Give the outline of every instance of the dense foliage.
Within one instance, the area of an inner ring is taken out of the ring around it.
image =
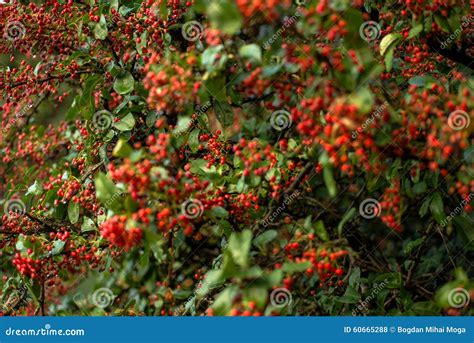
[[[8,315],[473,315],[474,165],[473,27],[472,6],[467,1],[283,0],[80,0],[12,1],[0,5],[0,70],[2,130],[0,136],[0,198],[4,213],[0,223],[0,312]]]

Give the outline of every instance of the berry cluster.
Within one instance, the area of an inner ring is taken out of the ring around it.
[[[139,244],[142,238],[142,230],[135,227],[127,228],[127,220],[128,220],[126,216],[114,216],[104,223],[103,223],[100,229],[102,236],[116,246],[123,248],[127,251],[133,247]]]

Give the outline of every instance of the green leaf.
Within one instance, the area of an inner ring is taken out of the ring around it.
[[[356,211],[356,209],[354,208],[350,208],[352,209],[348,211],[341,220],[338,226],[338,233],[340,237],[342,234],[344,225],[352,218]]]
[[[390,47],[384,58],[384,60],[387,72],[389,72],[392,70],[393,64],[394,47]]]
[[[258,247],[262,249],[264,246],[273,240],[278,236],[278,234],[276,230],[267,230],[258,236],[253,240],[253,244]]]
[[[208,16],[211,22],[211,27],[218,29],[223,32],[231,35],[236,33],[240,30],[242,23],[242,18],[239,9],[234,1],[226,0],[213,0],[208,3],[206,8]]]
[[[190,171],[195,174],[204,175],[206,175],[207,169],[206,164],[207,166],[207,162],[203,159],[196,159],[191,161],[191,166]]]
[[[424,242],[424,238],[422,237],[413,241],[409,241],[404,244],[403,249],[404,253],[407,255],[408,255],[416,248]]]
[[[222,219],[228,218],[229,215],[228,211],[224,208],[219,206],[211,209],[211,215],[217,218]]]
[[[219,69],[219,66],[216,66],[217,57],[218,55],[222,57],[221,53],[225,46],[221,45],[217,45],[208,48],[202,53],[201,58],[201,63],[204,68],[210,73],[211,73],[217,69]]]
[[[348,286],[343,296],[342,296],[335,300],[339,301],[337,302],[353,304],[358,302],[360,298],[360,294],[356,291],[356,289],[350,286]]]
[[[265,280],[266,280],[269,287],[273,287],[281,284],[281,282],[283,278],[283,271],[280,269],[276,269],[278,270],[273,270],[271,273],[265,276]]]
[[[81,232],[84,232],[95,231],[97,227],[96,226],[93,220],[88,217],[84,217],[83,222],[81,226]]]
[[[204,82],[204,85],[209,94],[220,102],[225,103],[227,102],[226,83],[225,77],[221,75],[222,76],[218,76],[211,78],[210,78]]]
[[[297,273],[302,272],[311,267],[311,265],[312,265],[310,261],[307,261],[302,263],[292,262],[285,262],[282,266],[282,268],[283,272],[292,273]]]
[[[120,131],[130,131],[135,125],[135,120],[133,114],[130,113],[120,120],[120,121],[113,123],[113,127],[114,127]]]
[[[325,223],[321,220],[319,221],[317,221],[315,225],[315,232],[318,236],[319,238],[325,242],[326,242],[329,240],[329,236],[324,224]]]
[[[95,100],[94,101],[93,93],[96,87],[101,80],[100,75],[96,74],[91,75],[87,76],[85,83],[84,89],[81,95],[76,96],[73,102],[66,115],[66,119],[71,120],[75,118],[80,114],[86,119],[91,119],[95,108],[94,104]]]
[[[438,14],[435,14],[434,17],[436,24],[443,30],[448,33],[452,32],[451,31],[451,29],[447,20],[445,17]]]
[[[167,21],[168,17],[168,9],[167,2],[162,2],[160,5],[159,12],[162,20]]]
[[[146,119],[146,123],[147,127],[151,128],[152,127],[155,125],[158,115],[156,111],[151,111],[151,112],[147,114]]]
[[[420,217],[424,217],[428,212],[429,206],[431,202],[431,198],[429,196],[422,204],[420,207],[419,213]]]
[[[102,173],[100,173],[96,176],[95,181],[96,193],[97,197],[101,202],[103,204],[113,209],[118,207],[118,199],[120,194],[115,185],[108,176]]]
[[[413,77],[409,80],[409,84],[412,85],[419,87],[424,87],[428,85],[428,83],[433,82],[433,83],[437,81],[431,76],[429,75],[424,75],[422,76],[418,75]]]
[[[412,311],[418,316],[435,316],[439,314],[435,302],[431,301],[426,301],[422,302],[417,302],[412,305],[410,309]]]
[[[28,247],[28,245],[27,236],[20,234],[17,240],[15,245],[15,249],[21,252],[24,252]]]
[[[106,20],[104,15],[102,14],[100,17],[100,18],[99,22],[94,24],[93,32],[95,38],[100,40],[104,40],[107,38],[108,34],[108,32]]]
[[[228,287],[218,295],[215,301],[212,306],[213,311],[216,316],[220,316],[224,315],[228,313],[232,307],[232,303],[238,292],[238,290],[237,286],[233,285]]]
[[[192,122],[192,120],[190,117],[186,116],[184,117],[180,117],[176,126],[173,130],[173,134],[176,136],[182,135],[184,133],[188,130]]]
[[[361,113],[368,113],[372,110],[374,103],[374,96],[371,90],[367,87],[362,87],[348,97],[350,102],[358,107]]]
[[[60,254],[63,250],[66,242],[61,240],[56,240],[53,244],[52,250],[50,251],[51,255],[56,255]]]
[[[391,33],[383,37],[380,43],[380,52],[381,56],[384,56],[388,49],[389,48],[393,46],[398,41],[402,38],[402,35],[398,33]]]
[[[217,118],[219,121],[224,127],[228,127],[232,125],[234,120],[233,115],[234,115],[232,107],[227,103],[225,102],[215,101],[214,103],[214,107]]]
[[[244,268],[247,268],[249,264],[249,256],[252,238],[252,232],[249,230],[245,230],[239,233],[235,232],[231,235],[228,246],[228,249],[235,263],[239,265]]]
[[[199,139],[200,131],[199,129],[195,129],[189,134],[188,143],[190,148],[192,152],[197,152],[198,148],[200,144]]]
[[[402,282],[401,273],[397,272],[392,272],[394,273],[385,273],[378,276],[374,281],[374,283],[383,283],[384,287],[391,289],[398,289],[402,286]]]
[[[210,290],[219,286],[224,282],[224,280],[222,276],[222,272],[219,270],[209,270],[211,271],[207,272],[203,280],[200,284],[200,288],[199,286],[196,291],[196,295],[198,299],[202,299],[204,296],[208,294]]]
[[[337,186],[333,175],[333,171],[332,168],[329,164],[324,167],[323,172],[323,177],[324,181],[329,193],[330,197],[334,198],[337,194]]]
[[[361,275],[361,271],[359,267],[355,267],[349,278],[349,285],[353,287],[357,285],[359,283]]]
[[[453,222],[454,222],[456,228],[460,230],[460,231],[464,236],[465,242],[469,242],[468,246],[469,244],[472,248],[474,245],[474,228],[472,224],[472,219],[468,216],[458,215],[453,218]]]
[[[34,280],[33,280],[31,285],[30,282],[26,282],[25,284],[29,291],[29,294],[31,294],[34,301],[38,304],[39,304],[39,300],[41,297],[41,288],[40,283]]]
[[[421,181],[413,186],[413,192],[415,195],[419,195],[425,193],[427,190],[427,186],[425,182],[423,181]]]
[[[254,61],[261,62],[262,58],[262,54],[260,46],[256,44],[248,44],[250,45],[246,45],[242,46],[239,50],[239,53],[242,58],[245,58],[250,59]]]
[[[236,188],[237,192],[240,193],[245,193],[248,188],[245,181],[245,177],[246,176],[242,175],[237,183]]]
[[[229,250],[230,249],[226,249],[224,252],[224,257],[223,262],[221,266],[221,269],[223,278],[227,279],[228,278],[233,277],[238,274],[237,266],[233,259],[232,254]]]
[[[416,25],[409,31],[408,39],[410,39],[414,37],[419,35],[423,30],[423,25],[424,24],[420,23]]]
[[[71,223],[74,224],[78,222],[80,212],[80,208],[79,203],[75,203],[74,201],[70,201],[68,207],[68,216]]]
[[[126,158],[130,156],[133,152],[133,150],[128,144],[126,140],[122,138],[120,138],[117,142],[117,143],[113,150],[112,155],[116,157]]]
[[[448,16],[447,21],[451,30],[451,33],[456,33],[456,30],[461,30],[465,27],[467,26],[473,21],[472,14],[464,19],[464,21],[460,21],[462,20],[462,15],[461,15],[456,11],[450,11],[451,13],[449,17]]]
[[[113,85],[113,89],[119,94],[124,95],[129,93],[133,91],[134,89],[135,81],[132,75],[127,71],[123,71],[119,73],[119,74],[116,78]]]
[[[29,187],[26,194],[24,195],[30,195],[28,194],[37,195],[41,195],[43,190],[42,187],[41,183],[37,180],[35,180],[34,184]]]
[[[437,191],[433,196],[431,200],[430,206],[430,210],[435,220],[440,224],[446,219],[446,215],[445,215],[443,202],[441,194]]]

